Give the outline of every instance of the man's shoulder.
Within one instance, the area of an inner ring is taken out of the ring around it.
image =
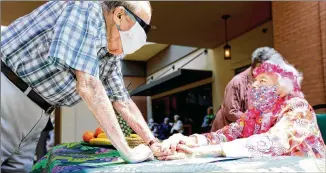
[[[238,86],[242,83],[243,79],[243,77],[242,76],[238,74],[239,75],[234,76],[227,85],[227,87],[231,87]]]
[[[95,17],[99,19],[101,18],[98,16],[102,15],[102,6],[100,1],[67,1],[67,6],[65,7],[75,8],[80,14],[87,14],[91,17]]]
[[[249,68],[244,71],[236,75],[232,78],[228,84],[228,86],[237,86],[241,84],[245,81],[247,81],[247,78],[249,74],[250,70]]]

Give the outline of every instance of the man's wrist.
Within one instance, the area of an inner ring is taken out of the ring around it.
[[[147,143],[147,144],[149,147],[153,145],[155,143],[159,143],[160,141],[156,138],[154,138]]]

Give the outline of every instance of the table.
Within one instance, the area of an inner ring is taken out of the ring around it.
[[[248,158],[236,159],[224,161],[218,161],[206,163],[201,163],[196,160],[195,162],[190,160],[162,161],[157,160],[144,162],[136,164],[128,164],[121,159],[117,151],[112,147],[99,147],[91,146],[83,142],[77,142],[75,143],[66,143],[56,146],[33,166],[33,173],[43,172],[60,173],[78,172],[79,173],[91,173],[95,172],[99,173],[108,172],[326,172],[325,159],[319,159],[299,157],[284,157],[262,158],[256,158],[252,159]]]

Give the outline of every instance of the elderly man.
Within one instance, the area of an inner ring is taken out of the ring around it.
[[[232,78],[232,79],[227,85],[225,89],[224,98],[223,102],[220,109],[218,111],[214,120],[211,130],[212,133],[224,127],[237,120],[248,108],[249,103],[248,102],[248,89],[251,84],[252,80],[252,71],[262,63],[270,59],[279,59],[278,53],[272,48],[267,47],[263,47],[255,50],[252,55],[251,62],[251,66],[243,72],[239,74]]]
[[[56,106],[72,106],[79,102],[83,99],[96,119],[124,160],[128,162],[140,162],[153,157],[152,151],[156,151],[159,144],[147,126],[140,111],[131,99],[124,85],[121,70],[121,60],[125,54],[129,54],[134,52],[145,44],[148,32],[151,28],[149,24],[151,19],[151,7],[149,1],[107,1],[103,2],[97,1],[50,1],[41,6],[30,13],[16,20],[8,26],[7,30],[1,32],[1,130],[1,172],[30,172],[36,145],[40,134],[49,119],[49,115]],[[120,128],[113,107],[117,110],[134,130],[149,144],[150,148],[144,145],[131,149],[128,145]]]

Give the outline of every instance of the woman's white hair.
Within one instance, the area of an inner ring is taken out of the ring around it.
[[[295,95],[294,91],[294,87],[293,82],[296,82],[300,89],[301,89],[301,85],[303,78],[303,74],[297,70],[294,66],[288,63],[282,56],[282,55],[272,48],[266,47],[263,48],[260,48],[255,51],[255,53],[259,53],[261,51],[259,50],[264,51],[268,50],[268,55],[271,57],[267,59],[269,60],[264,61],[264,62],[272,64],[277,65],[282,69],[287,72],[289,72],[293,73],[294,76],[296,76],[296,81],[294,81],[291,79],[287,77],[281,76],[280,74],[276,74],[278,75],[278,82],[280,86],[284,91],[287,94],[291,94]],[[300,94],[302,96],[303,96],[301,92]]]

